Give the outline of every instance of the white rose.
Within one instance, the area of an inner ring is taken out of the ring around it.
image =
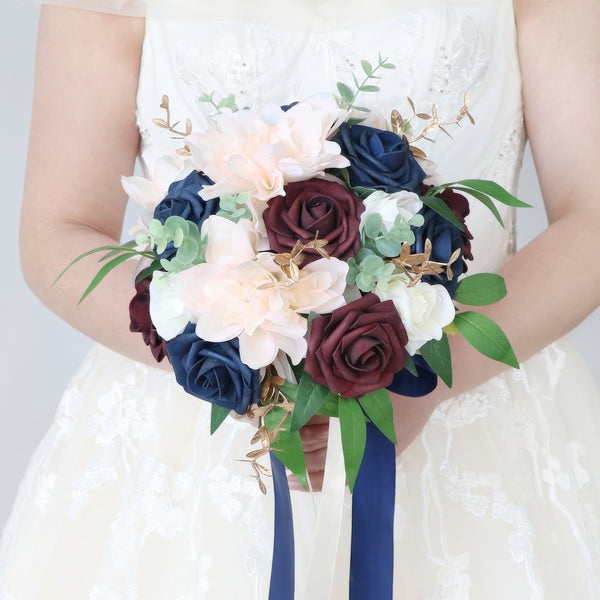
[[[408,336],[407,351],[411,356],[427,342],[433,339],[440,340],[443,333],[442,329],[453,321],[455,314],[453,302],[447,290],[441,285],[432,285],[421,281],[412,287],[408,287],[408,278],[404,275],[394,276],[386,286],[385,291],[376,287],[374,291],[382,301],[392,300],[398,311]]]
[[[150,297],[150,304],[149,308],[151,319],[159,335],[166,340],[170,340],[182,333],[189,321],[195,321],[178,294],[179,283],[175,274],[155,271],[149,287]]]
[[[383,191],[375,191],[362,201],[365,206],[365,210],[361,216],[360,227],[361,232],[369,216],[376,213],[380,214],[387,229],[391,229],[397,216],[401,215],[406,221],[410,221],[421,209],[423,205],[418,195],[412,192],[406,191],[401,191],[390,194]]]

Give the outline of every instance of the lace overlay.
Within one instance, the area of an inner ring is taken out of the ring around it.
[[[212,438],[209,434],[210,407],[180,390],[171,375],[128,360],[97,346],[76,373],[63,397],[53,425],[31,461],[0,545],[0,599],[5,600],[196,600],[230,598],[261,600],[267,597],[272,543],[272,491],[263,498],[241,459],[247,451],[253,427],[230,418]],[[395,598],[406,600],[527,600],[600,599],[600,487],[597,467],[600,398],[579,358],[565,339],[549,347],[523,365],[437,407],[421,434],[398,460],[395,532]],[[439,134],[426,150],[444,181],[473,177],[491,178],[514,190],[525,139],[511,0],[416,1],[373,0],[367,12],[362,2],[337,0],[229,1],[221,3],[194,3],[204,17],[183,21],[148,18],[138,98],[138,120],[144,148],[168,141],[165,132],[153,126],[162,94],[169,94],[174,117],[191,117],[195,128],[201,128],[212,109],[198,98],[213,91],[217,99],[234,92],[240,104],[255,107],[269,102],[286,103],[319,92],[335,90],[336,81],[350,82],[362,58],[374,59],[379,51],[398,67],[381,79],[381,92],[365,99],[376,117],[386,119],[393,108],[407,112],[407,95],[426,111],[436,102],[442,115],[453,115],[468,90],[477,125],[460,127],[451,140]],[[469,272],[496,270],[514,251],[514,213],[502,210],[507,227],[503,230],[488,213],[475,207],[469,218],[477,260]],[[310,560],[319,494],[293,493],[299,599]],[[350,499],[347,494],[332,599],[347,599]],[[171,0],[171,4],[189,8],[188,0]]]

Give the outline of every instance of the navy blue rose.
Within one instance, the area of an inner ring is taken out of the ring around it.
[[[422,253],[427,239],[432,242],[432,252],[430,260],[440,262],[447,263],[455,250],[460,249],[460,256],[451,266],[453,277],[449,280],[445,270],[438,275],[424,275],[421,280],[431,284],[442,284],[453,298],[454,296],[459,276],[466,270],[463,255],[463,236],[461,230],[438,213],[425,206],[420,212],[423,216],[425,221],[423,227],[413,228],[415,242],[411,248],[411,253]]]
[[[165,197],[156,207],[154,213],[154,218],[164,224],[169,216],[178,216],[197,224],[199,228],[206,219],[219,210],[219,199],[217,198],[206,201],[199,196],[199,192],[206,186],[214,183],[210,178],[197,171],[193,171],[184,179],[171,184]],[[172,259],[176,252],[171,241],[164,252],[158,255],[158,259]]]
[[[349,159],[351,164],[347,169],[351,185],[383,190],[389,193],[405,190],[418,193],[421,183],[426,175],[419,165],[405,142],[396,134],[392,132],[359,125],[355,125],[351,127],[344,122],[334,140],[341,146],[341,153]]]
[[[183,333],[167,343],[167,353],[173,367],[177,382],[190,394],[217,405],[234,411],[239,414],[245,414],[250,404],[259,402],[259,371],[250,368],[241,361],[239,353],[239,343],[237,338],[224,342],[208,342],[196,336],[194,324],[188,323]]]

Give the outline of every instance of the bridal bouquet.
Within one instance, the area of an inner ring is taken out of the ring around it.
[[[491,198],[512,206],[526,206],[492,181],[470,180],[433,185],[427,178],[428,160],[413,144],[435,130],[469,117],[468,96],[454,121],[443,123],[434,106],[431,114],[417,113],[411,100],[412,115],[405,119],[395,110],[387,128],[366,125],[367,109],[354,105],[359,93],[376,92],[377,71],[394,67],[381,57],[375,66],[363,60],[364,82],[355,78],[356,89],[338,83],[338,96],[317,96],[288,105],[238,110],[233,96],[217,102],[211,94],[202,98],[216,109],[205,131],[194,133],[189,119],[181,131],[172,123],[168,98],[162,97],[166,118],[154,122],[182,139],[184,147],[154,157],[154,178],[124,178],[125,190],[146,207],[135,240],[121,246],[101,248],[105,264],[84,295],[90,292],[112,268],[135,255],[143,258],[131,307],[132,331],[140,331],[158,361],[168,356],[179,384],[189,393],[212,403],[211,431],[215,431],[231,411],[259,418],[259,428],[253,442],[262,446],[246,455],[264,492],[262,477],[271,471],[257,460],[270,452],[306,486],[307,477],[299,430],[315,414],[339,418],[348,486],[354,489],[367,443],[368,427],[373,427],[392,444],[396,442],[389,391],[418,397],[434,390],[439,375],[450,387],[452,374],[448,335],[461,334],[483,354],[517,368],[518,364],[508,341],[496,323],[476,311],[457,310],[456,305],[483,305],[499,301],[506,293],[502,277],[490,273],[462,277],[472,256],[466,219],[470,205],[464,193],[488,206],[501,222]]]

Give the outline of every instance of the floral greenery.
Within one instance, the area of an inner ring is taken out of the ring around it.
[[[168,244],[172,242],[177,251],[175,255],[171,260],[164,258],[160,260],[161,267],[168,272],[176,272],[184,270],[195,264],[204,263],[204,253],[206,246],[206,241],[202,239],[198,227],[195,223],[176,216],[169,216],[163,225],[158,219],[153,219],[149,225],[150,235],[140,234],[136,237],[136,243],[140,245],[148,244],[155,249],[156,253],[160,255],[164,252]]]
[[[256,440],[263,442],[263,448],[247,455],[263,489],[260,473],[265,474],[267,468],[257,465],[255,458],[272,449],[306,487],[306,468],[299,431],[314,414],[340,417],[345,466],[350,489],[354,485],[365,447],[367,421],[372,422],[387,437],[395,443],[392,403],[387,389],[362,390],[344,398],[313,379],[301,362],[294,369],[298,384],[267,374],[262,375],[260,402],[255,404],[260,425]],[[345,283],[363,294],[384,290],[401,276],[407,276],[408,286],[419,283],[428,264],[450,269],[451,259],[447,264],[430,261],[431,250],[426,243],[418,258],[410,254],[409,247],[415,243],[414,230],[424,225],[424,214],[392,216],[385,224],[381,214],[375,213],[365,217],[360,234],[360,249],[345,261],[348,267]],[[102,252],[102,265],[80,300],[84,299],[112,269],[130,258],[141,257],[151,262],[137,278],[146,277],[158,268],[173,275],[205,262],[208,235],[203,239],[198,224],[173,214],[162,223],[156,218],[149,223],[147,232],[120,246],[106,246],[89,251],[72,261],[59,277],[77,261],[96,252]],[[501,224],[502,220],[494,201],[511,206],[527,206],[493,182],[469,179],[418,190],[424,174],[414,158],[414,149],[408,145],[404,134],[409,126],[409,119],[398,132],[371,130],[364,135],[385,137],[379,141],[390,146],[390,153],[399,153],[398,146],[414,166],[410,187],[400,188],[392,180],[388,194],[398,189],[410,189],[413,194],[418,193],[424,206],[442,217],[454,231],[466,231],[461,222],[440,196],[446,189],[470,196],[486,206]],[[419,348],[419,362],[425,361],[448,385],[452,385],[452,368],[448,336],[460,334],[483,354],[511,366],[519,366],[510,345],[501,329],[490,319],[474,311],[460,311],[439,339],[431,339]],[[361,61],[362,78],[352,75],[354,87],[338,82],[336,104],[344,110],[368,113],[368,108],[356,105],[358,94],[379,92],[380,88],[373,83],[382,71],[396,67],[380,55],[375,65],[366,60]],[[457,283],[454,301],[465,305],[479,306],[499,301],[506,292],[502,278],[491,274],[479,274],[464,278]],[[245,192],[220,194],[218,216],[237,224],[240,220],[256,218],[254,197]],[[368,172],[366,177],[352,180],[363,185],[351,185],[351,169],[346,168],[323,168],[321,172],[338,175],[353,192],[363,200],[375,191],[383,172]],[[234,94],[217,101],[214,92],[200,96],[199,100],[212,106],[221,119],[239,111]],[[271,253],[277,265],[287,267],[290,276],[306,266],[293,264],[293,252],[276,251],[271,244]],[[187,120],[184,134],[175,130],[178,123],[171,124],[168,100],[165,96],[161,107],[167,110],[167,119],[156,124],[183,137],[190,136],[191,124]],[[230,412],[226,407],[213,404],[211,416],[211,433],[217,429]],[[347,141],[358,144],[359,140],[351,139],[350,130],[364,119],[351,117],[340,128]],[[417,370],[411,357],[407,356],[404,368],[416,376]],[[169,244],[177,250],[170,259],[156,257],[164,252]],[[354,150],[346,148],[346,158],[354,156]],[[311,313],[305,320],[309,322],[320,315]],[[325,243],[325,235],[320,231],[319,241]],[[194,156],[186,144],[186,156]],[[355,132],[370,129],[359,125]],[[440,270],[427,272],[438,276]],[[356,163],[346,160],[352,169]],[[268,386],[269,393],[262,396]]]

